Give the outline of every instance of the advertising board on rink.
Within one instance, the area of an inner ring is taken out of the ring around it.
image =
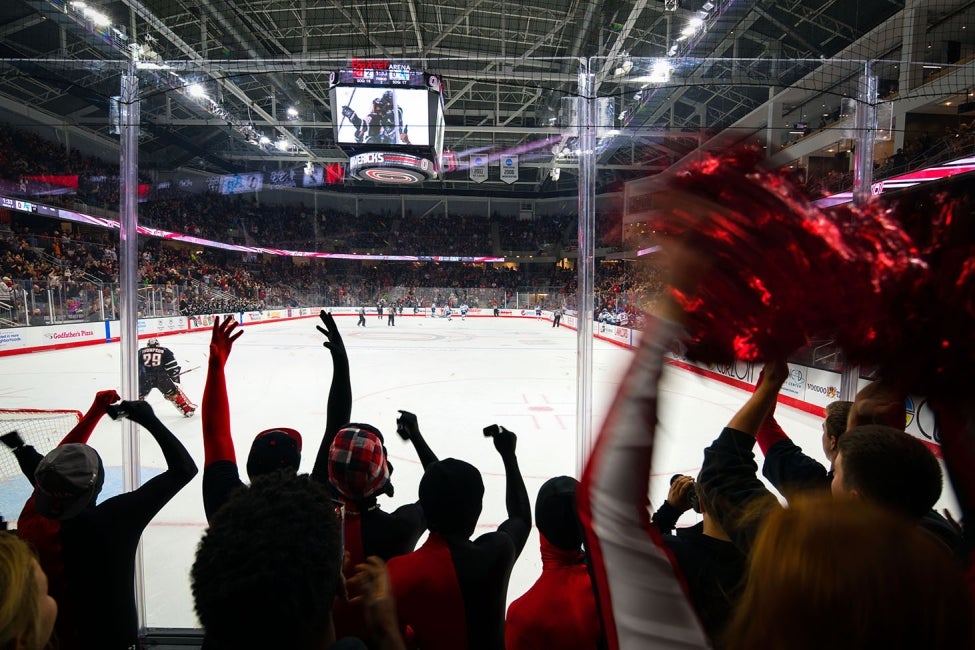
[[[0,329],[0,356],[20,354],[118,341],[120,333],[119,321],[111,321]],[[822,417],[825,406],[838,399],[841,376],[838,372],[790,363],[788,377],[779,394],[779,402]],[[679,345],[667,353],[667,363],[745,391],[752,391],[762,366],[740,360],[730,364],[698,363],[687,358]],[[940,455],[940,441],[933,412],[925,398],[911,395],[906,400],[906,431],[926,443],[936,455]],[[212,327],[215,315],[196,315],[138,319],[137,330],[140,339],[169,334],[178,334]],[[221,314],[221,320],[233,318],[245,325],[302,318],[317,318],[321,308],[313,307]],[[639,346],[641,332],[623,326],[593,322],[593,333],[595,337],[626,348]],[[498,316],[530,319],[537,319],[534,309],[499,309]],[[343,316],[356,316],[359,308],[355,307],[328,307],[327,312]],[[572,312],[562,316],[562,325],[570,329],[578,329],[578,317]],[[467,315],[493,317],[493,309],[472,308]],[[552,312],[544,310],[541,323],[552,323]],[[872,381],[861,377],[858,381],[858,392]],[[429,309],[420,309],[416,316],[426,318]],[[375,307],[366,307],[367,314],[376,315]],[[408,308],[403,315],[414,316]]]
[[[102,343],[107,339],[105,326],[101,322],[89,323],[85,322],[67,325],[37,326],[6,329],[0,330],[0,356],[50,349],[55,349]]]

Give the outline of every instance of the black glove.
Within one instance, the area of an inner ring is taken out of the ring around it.
[[[503,427],[499,426],[499,430],[492,435],[495,447],[501,456],[514,455],[516,446],[517,437],[515,433]]]
[[[343,116],[348,119],[353,119],[356,115],[355,111],[349,106],[343,106],[341,110]]]
[[[408,441],[414,435],[419,433],[417,418],[415,414],[407,411],[399,410],[400,416],[396,421],[397,427],[396,431],[401,438]]]
[[[328,339],[322,345],[333,352],[344,350],[344,343],[336,324],[332,315],[324,310],[320,311],[320,318],[325,327],[319,325],[315,327]]]
[[[17,431],[15,430],[0,436],[0,441],[11,450],[16,450],[25,445],[25,442]]]
[[[114,420],[122,418],[127,418],[139,424],[143,425],[151,419],[155,418],[154,412],[151,406],[145,400],[132,400],[130,401],[121,401],[116,404],[106,407],[107,413]]]

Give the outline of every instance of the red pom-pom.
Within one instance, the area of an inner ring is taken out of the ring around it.
[[[920,262],[910,240],[877,205],[865,210],[822,210],[815,206],[784,172],[762,169],[756,150],[745,150],[708,158],[668,180],[662,196],[669,207],[653,224],[656,229],[680,239],[710,262],[709,271],[693,292],[675,295],[687,315],[687,327],[692,336],[689,353],[697,358],[711,360],[780,358],[811,340],[846,337],[855,341],[874,340],[882,335],[874,325],[897,295],[900,279],[911,273]]]
[[[835,340],[851,362],[880,366],[881,375],[911,391],[946,394],[965,382],[975,355],[975,229],[972,200],[961,183],[949,192],[943,189],[915,190],[888,206],[877,199],[862,207],[817,208],[784,172],[762,169],[756,150],[744,150],[706,158],[681,173],[663,180],[657,198],[658,211],[650,225],[665,235],[679,238],[683,245],[708,261],[707,270],[694,286],[671,288],[672,295],[683,308],[690,337],[688,355],[701,360],[726,361],[734,358],[757,361],[784,357],[797,348],[813,340]]]

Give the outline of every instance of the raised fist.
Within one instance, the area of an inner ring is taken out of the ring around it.
[[[781,387],[789,376],[789,369],[786,360],[771,360],[765,363],[761,372],[759,383],[766,382],[771,386],[776,387]]]
[[[119,401],[121,398],[115,390],[104,390],[96,393],[93,404],[92,406],[100,409],[105,413],[105,408],[109,405]]]
[[[109,415],[114,419],[127,418],[141,425],[145,426],[149,422],[156,418],[153,410],[150,404],[143,400],[132,400],[130,401],[121,401],[109,408]]]
[[[419,433],[417,418],[415,414],[407,411],[399,410],[400,416],[396,421],[397,426],[396,430],[399,436],[405,440],[410,440],[415,435]]]
[[[20,436],[18,431],[14,430],[0,436],[0,441],[7,447],[12,450],[15,450],[25,445],[25,443],[22,437]]]
[[[515,433],[503,427],[499,427],[500,430],[492,436],[496,450],[503,456],[515,454],[517,438]]]
[[[355,111],[349,106],[343,106],[341,110],[343,116],[346,118],[351,120],[356,117]]]

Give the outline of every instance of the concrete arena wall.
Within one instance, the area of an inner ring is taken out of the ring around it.
[[[119,341],[120,321],[98,321],[29,327],[0,328],[0,357],[114,342]],[[822,417],[829,403],[839,398],[840,373],[789,363],[790,375],[777,398],[779,402]],[[674,367],[750,392],[756,384],[760,369],[750,362],[738,361],[733,364],[701,364],[688,359],[675,349],[666,361]],[[137,329],[140,339],[186,333],[211,328],[215,315],[139,319]],[[909,396],[907,402],[907,432],[923,441],[940,457],[939,437],[933,413],[923,397]],[[232,316],[246,326],[300,319],[318,318],[320,308],[303,307],[217,315]],[[595,338],[629,349],[639,346],[640,332],[631,328],[597,322],[593,324]],[[534,309],[500,309],[499,318],[538,318]],[[335,317],[353,317],[358,315],[358,307],[336,307],[329,310]],[[578,319],[572,311],[562,316],[561,324],[568,329],[578,330]],[[494,318],[493,310],[471,308],[466,315],[471,318]],[[410,307],[396,318],[428,318],[430,311],[421,309],[414,315]],[[542,310],[541,319],[552,323],[552,311]],[[376,317],[377,311],[374,306],[365,309],[367,316]],[[870,380],[860,377],[857,390],[869,384]]]

